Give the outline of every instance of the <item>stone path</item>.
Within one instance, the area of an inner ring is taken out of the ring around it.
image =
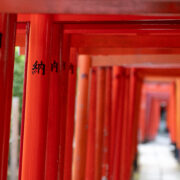
[[[172,152],[173,148],[170,144],[170,142],[168,136],[158,136],[154,142],[149,143],[141,145],[139,145],[139,164],[140,166],[139,173],[135,173],[134,180],[180,180],[180,167],[176,160],[173,156]]]

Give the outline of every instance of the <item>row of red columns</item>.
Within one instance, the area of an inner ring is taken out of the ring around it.
[[[22,130],[23,134],[21,141],[21,145],[20,170],[19,179],[28,180],[60,179],[67,180],[98,180],[102,179],[123,180],[129,180],[131,175],[133,162],[137,153],[137,145],[138,123],[142,79],[137,78],[136,73],[136,69],[132,68],[118,67],[91,67],[91,58],[86,55],[79,55],[77,72],[77,49],[70,47],[70,35],[64,33],[63,25],[53,23],[52,15],[31,15],[27,70],[27,79],[26,96],[24,96],[24,125]],[[2,45],[0,49],[0,83],[2,86],[0,94],[0,109],[1,113],[0,140],[0,180],[5,180],[7,176],[8,148],[9,142],[10,118],[13,76],[14,52],[16,25],[16,15],[10,14],[2,14],[0,17],[0,32],[2,32]],[[176,128],[174,123],[169,119],[169,125],[172,141],[176,142],[180,150],[180,139],[178,134],[179,126]],[[159,107],[159,101],[153,101],[152,111],[157,114],[155,106]],[[178,80],[176,84],[177,94],[177,99],[179,99],[179,84]],[[170,103],[175,106],[175,96],[172,96]],[[157,124],[153,124],[152,128],[153,132],[157,130]],[[177,123],[179,124],[179,114],[177,110]],[[76,81],[78,73],[78,83],[76,92]],[[169,112],[174,113],[173,109],[169,107]],[[179,106],[178,101],[176,101],[178,108]],[[175,92],[172,87],[171,92]],[[76,112],[75,109],[75,101],[76,103]]]
[[[29,48],[27,84],[26,99],[25,119],[22,161],[22,170],[20,171],[21,175],[19,179],[71,179],[72,159],[73,131],[74,133],[74,110],[75,102],[76,80],[76,72],[77,54],[76,49],[70,48],[69,39],[68,35],[63,34],[63,27],[59,24],[53,24],[51,15],[32,15],[31,20]],[[39,73],[32,73],[32,68],[36,61],[42,62],[47,69],[44,75],[41,68]]]
[[[166,119],[166,127],[169,133],[170,137],[171,143],[175,145],[175,155],[179,160],[180,154],[180,146],[179,125],[180,119],[179,110],[179,75],[175,77],[173,77],[170,79],[162,79],[161,82],[156,82],[152,83],[152,81],[144,83],[142,89],[142,99],[140,107],[139,116],[139,138],[141,142],[149,141],[150,140],[154,140],[158,132],[160,119],[160,112],[161,102],[166,103],[166,110],[167,114]]]
[[[70,48],[70,42],[69,35],[63,34],[63,26],[53,23],[51,15],[31,15],[31,19],[28,56],[27,71],[27,81],[25,101],[25,114],[22,144],[21,163],[19,179],[26,180],[62,179],[67,180],[85,180],[83,179],[99,180],[103,178],[116,179],[130,179],[132,163],[135,156],[136,138],[136,122],[134,120],[135,84],[136,83],[134,68],[110,67],[100,67],[92,68],[90,56],[84,55],[80,55],[78,61],[78,84],[76,93],[76,78],[77,54],[76,49]],[[1,137],[0,144],[0,180],[6,180],[9,137],[10,116],[12,89],[15,33],[16,15],[1,15],[1,24],[0,28],[3,33],[2,45],[1,52],[1,67],[6,72],[1,72],[0,81],[2,85],[0,96],[0,102],[2,121],[0,128]],[[76,113],[75,110],[75,96],[77,93],[76,104]]]
[[[81,109],[77,111],[77,115],[75,131],[75,141],[73,167],[73,180],[80,179],[95,179],[93,180],[108,179],[119,180],[130,179],[133,168],[132,165],[136,155],[137,138],[137,130],[138,118],[135,118],[135,111],[134,107],[135,103],[135,96],[139,89],[136,89],[136,78],[135,69],[131,68],[113,67],[100,67],[92,68],[86,71],[88,79],[89,76],[89,83],[82,79],[78,79],[78,93],[81,93],[81,97],[77,98],[77,109],[81,105]],[[81,69],[83,65],[80,68],[79,78],[82,78]],[[86,96],[85,100],[81,99],[86,92]],[[82,87],[82,82],[87,83]],[[88,109],[84,107],[85,105]],[[85,57],[84,62],[85,64]]]
[[[75,100],[76,78],[76,72],[77,54],[75,49],[70,49],[69,40],[69,36],[63,34],[63,27],[59,24],[53,24],[51,15],[32,15],[31,20],[29,44],[29,52],[27,70],[27,85],[25,111],[25,117],[24,134],[22,146],[22,154],[20,159],[22,159],[22,165],[20,169],[19,179],[71,179],[72,153],[72,146],[74,126],[74,108]],[[36,61],[41,64],[39,72],[33,72],[33,68]],[[44,75],[43,73],[42,64],[46,67]]]
[[[167,104],[166,111],[167,109],[167,129],[169,130],[172,143],[176,143],[176,92],[175,83],[173,82],[169,82],[167,83],[160,83],[162,84],[154,83],[144,83],[142,91],[143,91],[141,104],[139,125],[140,133],[140,141],[142,142],[148,140],[153,140],[156,136],[158,132],[159,125],[160,119],[160,111],[161,103],[163,102]]]

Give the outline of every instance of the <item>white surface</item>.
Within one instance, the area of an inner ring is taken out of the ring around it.
[[[173,155],[172,152],[173,147],[170,144],[169,138],[166,136],[158,136],[154,142],[149,143],[141,145],[139,145],[139,163],[140,167],[139,172],[136,176],[135,180],[180,180],[180,168],[177,161],[176,160]]]

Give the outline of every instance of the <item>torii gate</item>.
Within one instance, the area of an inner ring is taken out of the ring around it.
[[[118,55],[121,59],[125,49],[129,54],[134,55],[138,53],[134,49],[139,49],[144,55],[141,60],[148,58],[145,54],[157,54],[152,57],[155,58],[160,57],[158,63],[162,65],[164,56],[162,48],[169,49],[169,56],[173,58],[175,54],[180,52],[174,48],[179,48],[179,30],[180,24],[179,17],[173,17],[173,20],[167,20],[169,16],[160,17],[158,16],[134,16],[108,15],[104,16],[100,15],[54,15],[50,14],[26,15],[2,14],[0,17],[0,32],[2,32],[1,62],[0,81],[2,85],[0,96],[1,123],[0,132],[1,139],[0,144],[0,180],[6,179],[7,173],[7,166],[10,116],[13,74],[13,54],[15,43],[16,22],[18,22],[19,27],[27,30],[28,58],[26,75],[27,77],[26,94],[24,101],[24,122],[22,144],[20,174],[19,178],[25,180],[58,179],[56,178],[67,180],[71,178],[72,156],[72,149],[74,122],[74,111],[76,80],[77,62],[77,54],[87,54],[83,56],[79,56],[83,68],[80,72],[82,79],[82,87],[79,87],[79,91],[86,94],[80,96],[78,102],[87,108],[87,87],[89,70],[92,66],[107,66],[111,57],[104,61],[104,58],[100,58],[97,64],[97,57],[91,57],[87,55]],[[137,119],[136,110],[131,107],[132,114],[128,115],[128,103],[134,104],[138,105],[141,82],[136,82],[136,72],[141,77],[149,74],[179,76],[179,68],[161,69],[149,69],[143,68],[117,68],[114,72],[118,71],[123,88],[120,96],[124,101],[124,109],[119,113],[124,122],[128,119],[130,123],[122,123],[123,131],[118,136],[116,132],[114,137],[122,138],[122,151],[118,160],[112,160],[110,164],[110,171],[114,171],[114,179],[119,177],[123,180],[130,177],[130,165],[133,159],[135,153],[136,137],[127,144],[127,139],[131,140],[131,135],[136,134],[136,129],[130,130],[134,127],[137,127],[137,121],[133,124],[132,117],[133,113]],[[87,138],[87,132],[82,132],[86,125],[86,122],[80,123],[84,119],[79,115],[75,131],[80,131],[74,135],[77,142],[77,147],[74,153],[75,168],[73,171],[73,180],[84,180],[85,174],[84,166],[86,157],[83,154],[85,150],[85,142]],[[99,86],[97,95],[101,96],[105,74],[104,70],[99,68],[97,80]],[[98,123],[99,133],[96,137],[100,145],[102,142],[102,124]],[[126,64],[126,60],[113,61],[110,65],[118,66]],[[97,170],[101,165],[100,154],[97,150],[96,159]],[[102,118],[102,96],[98,105],[99,118]],[[116,175],[119,163],[124,165],[120,175]],[[134,64],[133,56],[128,56],[129,61],[128,65]],[[113,153],[118,154],[111,144],[110,158]],[[101,176],[100,171],[96,171],[96,180]],[[173,62],[179,63],[178,54]],[[79,154],[84,158],[79,164]],[[139,83],[136,91],[134,83]],[[127,149],[130,145],[133,150]],[[148,63],[155,63],[153,60]],[[4,7],[8,8],[4,2]],[[107,47],[108,52],[104,52]],[[131,156],[127,157],[128,152]],[[115,127],[112,120],[112,126]],[[80,139],[84,136],[84,140]],[[112,139],[111,143],[115,143]]]

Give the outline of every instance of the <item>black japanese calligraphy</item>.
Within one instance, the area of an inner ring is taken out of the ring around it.
[[[45,75],[45,65],[42,60],[39,64],[38,62],[37,59],[33,65],[32,72],[32,74],[37,74],[35,73],[40,74],[40,70],[42,73],[42,75]]]
[[[51,65],[51,72],[53,72],[55,68],[55,73],[56,72],[58,72],[58,61],[57,63],[54,59],[54,61]]]

